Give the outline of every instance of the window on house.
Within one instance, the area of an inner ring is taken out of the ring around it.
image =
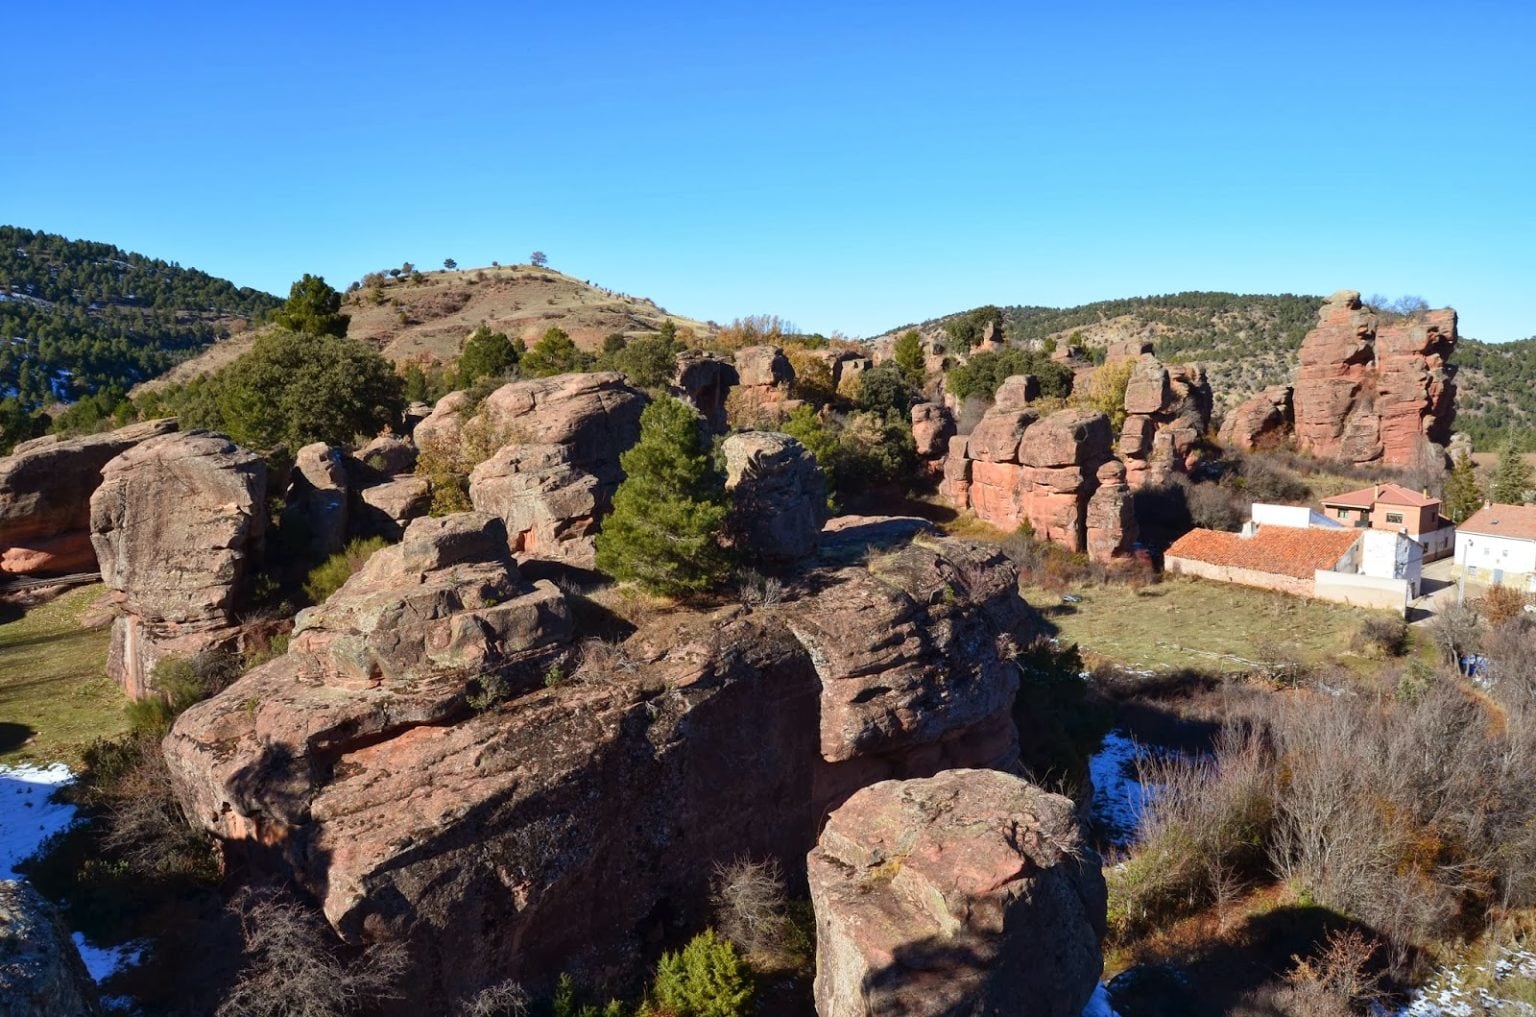
[[[1402,513],[1392,513],[1388,512],[1385,517],[1387,524],[1402,524],[1404,518]]]
[[[1348,518],[1349,514],[1349,510],[1344,508],[1336,509],[1336,517],[1341,519]]]

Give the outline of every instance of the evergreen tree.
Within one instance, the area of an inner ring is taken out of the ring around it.
[[[718,541],[726,521],[729,504],[722,475],[715,467],[700,419],[689,405],[673,397],[662,397],[644,409],[642,416],[639,442],[619,458],[626,477],[614,496],[613,509],[596,538],[596,564],[617,579],[634,581],[652,593],[675,595],[704,591],[718,586],[729,576],[729,559]]]
[[[1477,480],[1473,463],[1464,451],[1456,460],[1446,480],[1444,491],[1444,504],[1447,516],[1458,525],[1472,515],[1483,504],[1483,493]]]
[[[545,334],[521,359],[522,373],[529,377],[544,377],[580,371],[590,366],[590,358],[577,348],[567,333],[557,327],[552,327]]]
[[[341,338],[346,336],[351,316],[339,313],[342,305],[342,295],[328,285],[322,277],[306,274],[292,285],[288,300],[283,307],[273,312],[272,319],[275,324],[292,332],[321,336],[326,335]]]
[[[482,324],[464,341],[457,369],[457,386],[465,389],[481,378],[498,377],[508,373],[517,365],[518,353],[513,344],[503,332],[493,332]]]
[[[534,251],[530,256],[530,265],[541,268],[547,266],[548,260],[546,255],[541,251]]]
[[[893,359],[895,363],[913,384],[921,384],[925,373],[925,357],[919,333],[915,330],[908,330],[897,339],[893,347]]]
[[[1511,439],[1500,449],[1497,466],[1492,480],[1492,500],[1498,503],[1519,505],[1526,501],[1526,492],[1533,487],[1533,470],[1525,459],[1518,444]]]
[[[755,990],[750,970],[732,944],[718,937],[713,930],[707,930],[693,938],[680,952],[664,954],[658,965],[652,995],[661,1012],[686,1017],[745,1017],[753,1011],[751,1003]]]

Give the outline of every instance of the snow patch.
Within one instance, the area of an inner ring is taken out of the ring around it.
[[[1112,1006],[1111,999],[1105,986],[1099,985],[1082,1013],[1082,1017],[1118,1017]]]
[[[123,968],[132,966],[138,962],[142,953],[142,946],[132,943],[112,947],[97,947],[90,944],[82,932],[73,932],[72,939],[92,979],[99,983]]]
[[[1530,1003],[1505,998],[1498,992],[1499,984],[1512,976],[1536,980],[1536,953],[1503,946],[1491,965],[1484,963],[1463,964],[1440,970],[1428,985],[1415,991],[1404,1006],[1393,1010],[1375,1008],[1376,1017],[1480,1017],[1491,1014],[1534,1015],[1536,1010]],[[1469,975],[1480,973],[1479,981],[1486,981],[1490,973],[1494,984],[1491,991],[1484,987],[1470,988],[1463,983]]]
[[[1108,842],[1123,847],[1134,842],[1144,809],[1150,795],[1138,780],[1136,760],[1147,751],[1122,729],[1116,729],[1105,736],[1100,748],[1090,759],[1089,768],[1094,790],[1090,810],[1092,819]]]
[[[69,826],[74,821],[75,809],[71,804],[49,800],[57,789],[72,782],[73,774],[65,764],[54,764],[42,767],[26,765],[13,767],[0,766],[0,879],[20,879],[14,866],[34,853],[49,836]]]

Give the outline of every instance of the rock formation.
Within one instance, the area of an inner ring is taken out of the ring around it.
[[[656,611],[619,645],[589,645],[555,671],[550,660],[570,627],[557,589],[521,585],[500,534],[488,538],[484,524],[421,520],[319,609],[303,616],[289,652],[180,716],[165,746],[175,786],[191,818],[259,866],[275,868],[315,894],[333,925],[347,941],[406,940],[415,969],[402,1013],[453,1012],[453,1000],[489,981],[510,978],[545,991],[562,970],[601,988],[685,924],[706,921],[710,868],[742,856],[775,860],[798,871],[828,810],[868,783],[964,766],[1013,766],[1019,750],[1010,711],[1019,677],[1011,655],[1032,634],[1013,566],[993,548],[931,535],[921,521],[833,521],[820,557],[786,582],[780,603],[756,610]]]
[[[356,459],[385,476],[396,476],[409,473],[414,469],[418,456],[416,446],[406,439],[387,433],[378,436],[357,451]]]
[[[96,988],[57,912],[24,881],[0,881],[0,1017],[94,1017],[99,1014]]]
[[[1302,452],[1359,464],[1381,462],[1392,465],[1416,465],[1422,461],[1428,443],[1444,446],[1450,439],[1454,407],[1454,369],[1447,364],[1457,341],[1457,312],[1442,308],[1384,322],[1362,305],[1357,291],[1336,292],[1320,309],[1318,325],[1303,340],[1293,396],[1297,445]]]
[[[756,559],[780,562],[796,561],[815,553],[828,515],[826,480],[814,457],[794,437],[774,432],[750,431],[733,434],[721,446],[726,462],[726,487],[733,499],[732,528],[739,546]]]
[[[761,345],[736,350],[734,359],[740,383],[731,396],[732,423],[743,426],[767,423],[782,417],[797,403],[790,398],[796,375],[793,367],[781,348],[769,345]]]
[[[1293,433],[1294,419],[1292,396],[1294,392],[1289,384],[1270,387],[1252,396],[1229,411],[1222,422],[1218,438],[1224,446],[1244,451],[1259,449],[1288,438]]]
[[[282,521],[283,531],[300,535],[287,546],[301,549],[307,559],[322,558],[341,550],[347,542],[350,487],[346,455],[343,450],[321,443],[314,443],[300,448],[296,455]]]
[[[470,473],[470,497],[476,509],[501,514],[514,550],[524,556],[590,565],[598,522],[611,506],[612,496],[623,476],[618,457],[639,439],[639,417],[648,400],[643,393],[626,385],[622,373],[599,372],[512,383],[492,392],[465,430],[490,435],[488,446],[496,449]]]
[[[1174,473],[1186,473],[1194,464],[1201,443],[1209,427],[1213,403],[1211,387],[1201,366],[1193,364],[1166,366],[1148,351],[1136,358],[1125,390],[1124,405],[1127,415],[1119,438],[1118,453],[1125,463],[1127,483],[1133,488],[1165,484]]]
[[[1085,844],[1070,799],[1047,793],[1008,773],[951,769],[931,778],[882,782],[859,791],[831,815],[809,860],[809,879],[817,929],[815,997],[818,1017],[950,1017],[957,1014],[1078,1017],[1096,988],[1103,967],[1099,943],[1105,929],[1106,889],[1097,858]]]
[[[151,438],[116,457],[102,470],[102,483],[90,500],[91,538],[115,613],[107,672],[135,699],[157,692],[150,681],[156,663],[169,656],[187,658],[233,643],[238,633],[235,612],[246,584],[250,562],[266,530],[266,467],[263,460],[219,435],[191,432]]]
[[[374,479],[372,483],[355,488],[351,512],[353,534],[364,536],[378,536],[394,541],[401,538],[407,525],[413,520],[426,515],[431,509],[432,495],[429,481],[422,477],[406,475],[384,480]]]
[[[950,442],[957,432],[953,414],[943,404],[926,402],[913,405],[911,412],[911,421],[916,455],[923,470],[930,475],[941,475]]]
[[[20,444],[10,456],[0,458],[0,575],[54,575],[95,570],[97,563],[90,536],[90,498],[101,482],[101,469],[113,458],[144,441],[176,430],[175,420],[158,420],[133,425],[111,432],[66,439],[51,435]]]
[[[1109,421],[1103,414],[1080,409],[1064,409],[1043,418],[1011,399],[990,408],[970,436],[951,440],[940,491],[959,508],[973,510],[979,519],[1010,532],[1027,523],[1037,537],[1104,560],[1127,551],[1135,538],[1134,518],[1129,509],[1124,467],[1115,470]],[[1107,489],[1095,507],[1094,498],[1102,486]]]
[[[721,432],[727,430],[727,395],[739,382],[738,370],[729,361],[698,351],[690,350],[678,355],[672,385],[675,392],[695,406],[714,431]]]

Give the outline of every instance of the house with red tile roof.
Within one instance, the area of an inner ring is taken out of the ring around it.
[[[1467,579],[1497,585],[1510,585],[1536,590],[1536,505],[1487,504],[1458,526],[1455,543],[1455,561]]]
[[[1321,500],[1324,514],[1342,525],[1404,533],[1418,542],[1424,548],[1424,561],[1433,561],[1453,554],[1456,529],[1453,523],[1442,514],[1442,502],[1438,499],[1395,483],[1381,483]]]
[[[1406,612],[1410,600],[1418,594],[1423,549],[1406,534],[1343,526],[1293,526],[1250,522],[1240,533],[1195,528],[1174,542],[1164,554],[1166,571],[1283,592],[1296,595]]]

